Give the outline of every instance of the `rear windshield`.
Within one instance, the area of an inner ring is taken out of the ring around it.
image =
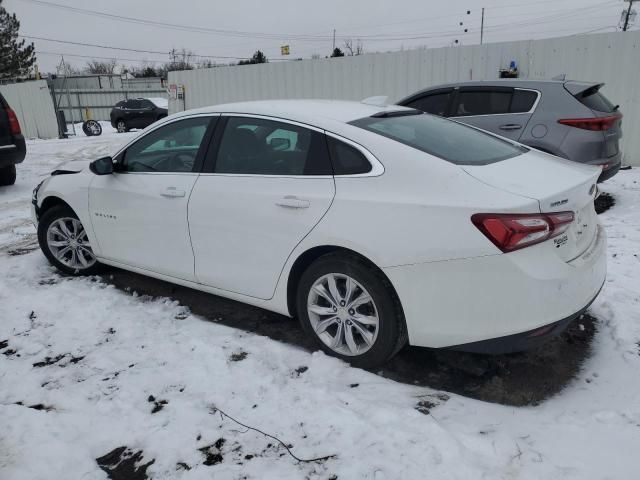
[[[417,115],[394,116],[384,118],[368,117],[349,122],[353,125],[381,135],[458,165],[485,165],[497,162],[520,155],[528,150],[524,147],[518,146],[457,122],[427,114]]]
[[[608,113],[614,112],[616,109],[615,105],[611,102],[601,93],[599,91],[600,85],[589,88],[575,96],[578,101],[589,108],[596,111]]]

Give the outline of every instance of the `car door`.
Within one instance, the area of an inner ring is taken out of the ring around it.
[[[194,281],[194,261],[187,220],[187,206],[191,192],[198,176],[216,117],[203,115],[177,119],[151,131],[131,144],[115,158],[115,174],[94,177],[89,188],[89,207],[93,228],[98,241],[101,257],[128,265],[186,280]]]
[[[142,118],[141,101],[137,99],[131,99],[126,102],[125,118],[128,128],[144,128],[144,123]]]
[[[451,118],[468,124],[517,141],[521,137],[532,114],[534,101],[530,102],[532,94],[537,100],[536,92],[508,87],[493,86],[481,87],[460,87],[457,91],[452,107]],[[525,108],[528,104],[529,108]]]
[[[215,147],[195,185],[189,205],[189,225],[196,262],[195,270],[198,281],[212,287],[263,299],[272,298],[280,274],[288,257],[296,246],[314,227],[328,210],[335,194],[335,186],[324,132],[295,123],[254,116],[224,115],[221,119],[215,137]]]
[[[145,128],[156,121],[155,107],[153,103],[147,99],[143,99],[139,101],[140,103],[140,128]]]

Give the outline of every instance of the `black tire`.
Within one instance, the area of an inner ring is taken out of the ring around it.
[[[9,186],[15,184],[16,178],[16,165],[9,165],[4,167],[0,168],[0,186]]]
[[[116,122],[116,129],[118,133],[122,133],[129,132],[130,129],[127,125],[125,120],[123,119],[118,119]]]
[[[82,123],[82,129],[86,136],[100,136],[102,133],[102,128],[99,122],[92,120],[88,120]]]
[[[297,288],[296,304],[297,314],[303,329],[320,349],[329,355],[340,358],[357,367],[364,368],[372,368],[385,363],[398,353],[407,343],[407,336],[406,325],[402,308],[389,281],[381,272],[357,255],[340,252],[325,254],[312,263],[303,274]],[[321,340],[313,329],[307,308],[307,303],[310,290],[316,281],[322,277],[332,273],[347,275],[364,287],[372,298],[378,313],[378,334],[370,349],[359,355],[344,355],[333,350]]]
[[[88,267],[84,268],[73,268],[63,263],[57,259],[48,244],[47,235],[49,228],[56,220],[63,218],[72,218],[80,221],[72,209],[65,205],[57,205],[47,210],[40,218],[38,224],[38,242],[43,253],[52,265],[65,274],[76,276],[93,275],[99,273],[103,270],[103,265],[97,261]]]

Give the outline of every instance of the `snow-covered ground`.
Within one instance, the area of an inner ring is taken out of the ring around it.
[[[103,136],[29,142],[27,159],[18,169],[17,185],[0,190],[0,479],[107,479],[95,460],[122,445],[144,453],[138,464],[151,462],[146,473],[153,479],[234,479],[238,478],[311,479],[621,479],[638,478],[640,467],[640,168],[623,172],[602,187],[616,198],[616,205],[602,216],[609,235],[609,275],[604,290],[590,310],[600,320],[590,356],[578,377],[559,394],[536,407],[516,408],[487,403],[411,385],[400,384],[352,367],[322,354],[307,352],[269,339],[200,319],[170,299],[144,297],[119,291],[96,278],[77,279],[58,276],[39,251],[22,254],[34,246],[34,229],[28,218],[31,188],[61,162],[76,158],[98,158],[135,133]],[[332,456],[319,462],[298,462],[275,440],[239,425],[219,412],[274,436],[291,445],[291,452],[301,459]],[[421,399],[435,405],[426,416],[414,408]]]

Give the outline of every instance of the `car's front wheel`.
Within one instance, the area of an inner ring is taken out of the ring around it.
[[[389,282],[382,273],[357,256],[340,253],[330,253],[319,258],[304,272],[298,285],[297,300],[297,313],[305,331],[323,351],[361,368],[371,368],[386,362],[398,352],[407,342],[406,327],[402,310]]]
[[[75,213],[68,206],[58,205],[47,210],[40,219],[38,226],[38,240],[43,253],[52,264],[64,273],[72,275],[91,275],[99,272],[101,266],[97,261],[85,229]]]
[[[128,131],[128,129],[126,123],[123,119],[121,119],[116,122],[116,128],[118,133],[124,133]]]

